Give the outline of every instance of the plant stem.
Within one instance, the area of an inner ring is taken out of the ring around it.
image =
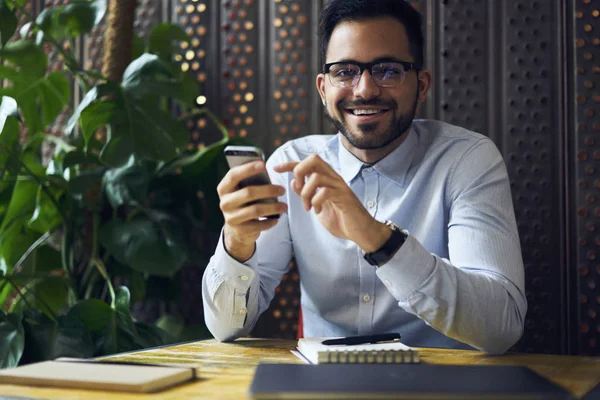
[[[96,269],[91,269],[91,271],[88,284],[84,295],[84,299],[88,299],[90,298],[96,282],[98,277],[98,273]]]
[[[57,320],[57,316],[44,300],[35,292],[35,289],[30,291],[37,301],[39,301],[46,309],[51,319],[56,322]],[[19,298],[23,300],[29,308],[33,308],[31,304],[27,300],[25,296],[20,289],[16,283],[11,280],[7,275],[5,278],[15,289],[18,293]]]
[[[54,231],[48,231],[35,241],[25,252],[15,264],[14,268],[19,268],[25,261],[31,253],[35,250],[49,237],[50,237],[53,232]]]
[[[111,296],[111,308],[115,308],[116,297],[113,285],[108,274],[105,266],[101,259],[97,258],[92,259],[92,261],[97,268],[98,271],[102,276],[105,280],[107,284],[107,286]]]
[[[63,223],[67,221],[66,215],[54,197],[49,191],[43,182],[39,178],[36,174],[33,173],[22,160],[20,157],[16,157],[20,165],[24,170],[28,172],[29,176],[35,180],[39,184],[42,191],[46,194],[57,210],[61,216]],[[13,152],[4,144],[0,143],[0,145],[4,151],[8,153],[10,156],[14,156]]]

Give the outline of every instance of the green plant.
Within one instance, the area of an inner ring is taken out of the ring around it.
[[[90,357],[174,342],[182,324],[170,315],[155,325],[138,322],[130,315],[130,302],[147,298],[147,285],[171,283],[185,262],[204,263],[208,259],[202,239],[221,230],[222,220],[215,187],[228,168],[221,152],[227,144],[241,144],[247,141],[229,139],[225,128],[208,110],[196,108],[195,100],[200,91],[196,81],[172,60],[178,44],[190,40],[183,30],[173,24],[160,24],[150,33],[147,43],[136,37],[133,57],[120,82],[108,81],[98,72],[84,69],[66,44],[91,31],[105,15],[106,1],[73,0],[68,6],[49,7],[21,28],[19,40],[9,41],[17,28],[17,13],[24,13],[24,0],[0,0],[0,81],[6,84],[0,87],[0,306],[0,368],[61,356]],[[223,139],[200,151],[184,151],[190,137],[184,121],[204,113],[222,133]],[[48,58],[43,46],[49,46],[63,55],[65,71],[48,71]],[[57,137],[46,133],[63,111],[71,115],[63,135]],[[73,111],[71,79],[86,96]],[[44,164],[40,150],[49,143],[55,147],[50,161]],[[114,287],[115,276],[127,282],[128,286]]]

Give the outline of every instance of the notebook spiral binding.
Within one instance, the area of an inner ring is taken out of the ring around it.
[[[415,351],[397,350],[361,351],[351,351],[338,350],[334,351],[318,352],[318,363],[347,363],[352,364],[356,363],[377,364],[387,364],[410,363],[420,363],[419,353]]]

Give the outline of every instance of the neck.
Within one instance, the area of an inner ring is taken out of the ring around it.
[[[374,164],[385,157],[402,144],[410,132],[410,128],[400,136],[385,146],[380,148],[372,149],[360,149],[353,146],[344,136],[340,134],[341,140],[342,143],[347,150],[365,164]]]

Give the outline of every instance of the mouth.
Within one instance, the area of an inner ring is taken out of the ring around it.
[[[366,123],[375,121],[383,117],[390,109],[387,108],[359,107],[357,108],[348,108],[344,110],[347,114],[351,116],[360,123]]]

